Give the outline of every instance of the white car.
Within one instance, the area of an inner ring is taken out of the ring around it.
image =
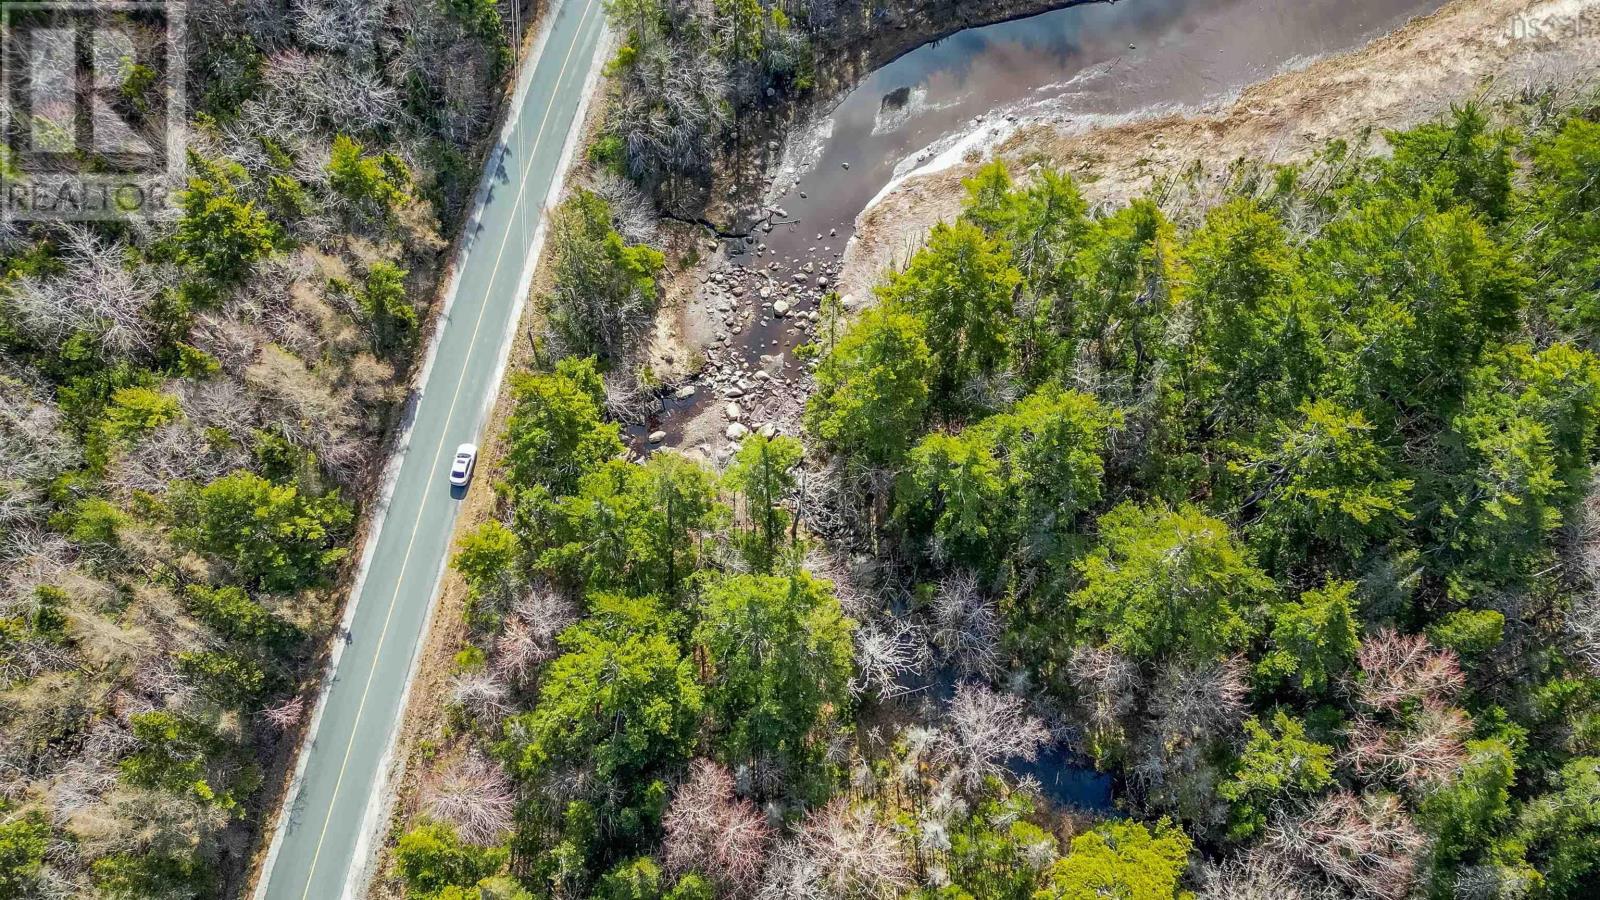
[[[452,486],[465,487],[470,481],[474,470],[478,448],[473,444],[468,443],[458,446],[449,472],[449,482]]]

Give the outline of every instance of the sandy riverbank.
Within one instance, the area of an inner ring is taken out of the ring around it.
[[[952,166],[932,164],[904,178],[858,217],[839,280],[840,290],[864,299],[882,270],[907,256],[936,222],[957,216],[964,193],[960,183],[991,158],[1002,158],[1020,179],[1034,163],[1063,168],[1075,175],[1090,203],[1117,203],[1146,192],[1157,179],[1198,165],[1205,179],[1223,179],[1231,163],[1248,156],[1285,164],[1308,158],[1332,139],[1353,137],[1365,131],[1403,128],[1447,114],[1452,104],[1476,97],[1487,104],[1544,89],[1571,92],[1586,90],[1600,80],[1600,0],[1459,0],[1359,49],[1315,60],[1266,80],[1204,108],[1180,111],[1162,110],[1109,122],[1038,110],[1028,123],[979,151],[980,141]]]

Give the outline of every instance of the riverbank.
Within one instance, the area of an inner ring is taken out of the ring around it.
[[[672,389],[659,416],[634,430],[635,448],[676,447],[716,461],[726,456],[746,429],[798,434],[798,417],[809,391],[806,366],[789,351],[816,336],[820,298],[836,286],[857,217],[909,166],[933,160],[960,164],[970,143],[999,140],[1067,108],[1083,120],[1122,119],[1229,97],[1309,56],[1357,47],[1441,6],[1441,0],[1328,0],[1260,6],[1235,0],[1141,0],[1116,4],[1075,4],[1034,16],[970,29],[918,48],[873,71],[832,105],[818,104],[813,120],[795,128],[774,158],[782,160],[758,178],[769,185],[748,236],[728,242],[691,277],[673,280],[651,368]],[[868,274],[844,285],[842,292],[863,300],[882,260]],[[942,215],[963,195],[959,184],[939,185]],[[906,258],[919,239],[925,224],[888,257]]]
[[[990,158],[1001,158],[1019,179],[1034,165],[1061,167],[1072,174],[1091,203],[1114,204],[1146,193],[1160,176],[1197,171],[1196,191],[1222,185],[1234,160],[1264,153],[1275,164],[1305,161],[1332,140],[1414,125],[1441,116],[1467,96],[1489,105],[1542,90],[1572,96],[1600,80],[1600,0],[1457,0],[1357,50],[1308,62],[1252,86],[1226,101],[1190,110],[1158,110],[1110,120],[1038,110],[1036,120],[1001,135],[970,134],[958,156],[937,160],[904,178],[856,218],[857,233],[845,253],[838,289],[864,299],[881,272],[918,245],[934,223],[956,217],[964,194],[960,183]]]

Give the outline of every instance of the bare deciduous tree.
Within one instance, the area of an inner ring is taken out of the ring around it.
[[[1248,691],[1245,662],[1239,657],[1224,660],[1194,662],[1174,661],[1165,665],[1158,676],[1149,702],[1152,729],[1163,743],[1169,745],[1180,741],[1203,742],[1238,730],[1247,709],[1246,698]]]
[[[962,674],[987,679],[998,678],[1002,669],[1000,646],[1002,628],[993,601],[983,595],[975,576],[968,572],[949,575],[941,581],[932,606],[933,642]]]
[[[508,618],[502,632],[496,639],[492,663],[495,670],[513,683],[521,683],[544,661],[550,657],[550,649],[540,644],[531,628],[519,618]]]
[[[880,605],[870,586],[870,574],[855,567],[841,554],[833,552],[820,542],[807,546],[803,566],[809,573],[832,584],[835,595],[846,613],[859,621],[869,620],[880,612]],[[819,477],[802,466],[795,469],[799,519],[806,519],[806,483],[815,480]]]
[[[1577,576],[1588,583],[1593,588],[1600,588],[1600,483],[1591,481],[1589,490],[1580,504],[1565,534],[1565,556],[1571,560],[1571,567]]]
[[[35,591],[39,586],[53,583],[63,575],[74,558],[73,546],[57,533],[32,524],[0,533],[0,619],[20,616],[31,619],[37,612],[38,598]]]
[[[74,847],[71,861],[61,861],[56,853],[49,853],[47,861],[35,877],[37,894],[44,900],[74,900],[81,897],[92,896],[95,890],[91,872],[81,853]],[[51,850],[56,851],[56,847],[52,845]]]
[[[257,353],[266,342],[264,334],[252,324],[234,317],[212,312],[202,312],[196,316],[190,330],[190,342],[219,360],[223,370],[235,375],[241,375],[254,360]]]
[[[228,378],[214,378],[205,380],[179,379],[170,384],[170,393],[177,398],[186,417],[202,428],[223,430],[236,439],[242,441],[250,437],[252,431],[261,425],[260,411],[256,402],[244,390],[238,382]]]
[[[1457,709],[1429,705],[1422,708],[1403,725],[1388,728],[1369,717],[1358,718],[1350,728],[1349,746],[1344,759],[1361,777],[1394,779],[1410,788],[1419,789],[1448,782],[1458,775],[1467,758],[1465,742],[1471,731],[1471,723],[1465,713]]]
[[[289,730],[298,725],[304,716],[306,705],[305,697],[301,695],[296,695],[262,710],[260,714],[262,719],[274,729],[281,732]]]
[[[49,479],[76,465],[79,457],[75,442],[63,430],[64,420],[58,408],[49,402],[42,393],[0,373],[0,485],[10,482],[31,482]]]
[[[589,178],[590,189],[606,201],[612,216],[614,229],[632,244],[653,244],[659,236],[659,216],[652,201],[630,180],[620,177],[608,170],[601,170]]]
[[[1358,795],[1343,791],[1322,798],[1303,814],[1283,816],[1268,829],[1268,846],[1337,882],[1361,900],[1401,900],[1409,894],[1415,878],[1420,858],[1427,842],[1394,795]]]
[[[295,0],[291,14],[298,37],[305,44],[323,50],[341,53],[367,54],[371,52],[374,37],[388,7],[388,0]]]
[[[70,761],[59,771],[54,779],[49,796],[51,811],[57,818],[67,819],[80,810],[87,808],[101,801],[117,784],[118,772],[115,766],[105,759],[78,758]]]
[[[942,732],[937,752],[938,759],[950,767],[949,779],[965,790],[977,790],[988,778],[1001,778],[1007,771],[1005,764],[1010,759],[1035,760],[1040,749],[1049,742],[1049,732],[1041,720],[1026,713],[1024,700],[1014,695],[997,693],[979,684],[964,683],[958,686],[948,709],[948,727]]]
[[[1570,642],[1573,656],[1594,674],[1600,677],[1600,596],[1591,591],[1574,597],[1564,617],[1564,631]]]
[[[324,468],[342,484],[353,484],[366,470],[366,465],[376,448],[374,436],[360,431],[361,423],[352,398],[344,394],[338,394],[303,362],[277,345],[266,345],[246,371],[246,383],[260,396],[272,402],[265,404],[280,434],[292,444],[313,451]]]
[[[1206,864],[1201,872],[1201,888],[1195,900],[1337,900],[1334,892],[1315,878],[1299,871],[1276,854],[1258,848],[1251,851],[1237,854],[1217,864]]]
[[[604,400],[607,413],[612,419],[627,425],[643,425],[650,417],[661,410],[661,400],[653,391],[643,386],[634,372],[627,370],[615,370],[604,376]]]
[[[349,60],[304,53],[297,50],[286,50],[270,56],[265,63],[262,79],[276,97],[323,129],[351,133],[368,133],[395,125],[402,113],[399,92],[368,66]]]
[[[51,479],[77,465],[79,460],[78,444],[63,431],[63,418],[58,409],[39,392],[0,372],[0,555],[11,561],[23,559],[23,551],[10,549],[16,536],[25,533],[31,524],[40,521],[49,511],[42,486]]]
[[[200,40],[245,34],[255,38],[258,46],[272,46],[283,36],[287,23],[279,0],[191,0],[186,9],[186,15],[191,29]]]
[[[1396,711],[1409,702],[1445,703],[1464,686],[1464,677],[1455,654],[1448,650],[1436,650],[1424,635],[1403,635],[1391,630],[1385,630],[1363,642],[1356,658],[1362,674],[1356,691],[1361,702],[1375,710]]]
[[[1130,765],[1130,780],[1150,804],[1173,811],[1199,826],[1217,825],[1225,820],[1228,809],[1215,790],[1224,773],[1215,763],[1214,749],[1218,741],[1226,740],[1238,733],[1246,708],[1247,679],[1242,658],[1213,661],[1170,661],[1161,667],[1147,703],[1147,724],[1133,743]]]
[[[764,900],[789,900],[796,897],[851,898],[895,898],[912,883],[905,849],[888,828],[876,820],[868,806],[853,806],[842,796],[813,814],[800,827],[794,839],[779,846],[765,876],[758,896]]]
[[[32,680],[45,672],[73,667],[79,664],[72,649],[56,640],[29,633],[19,638],[12,638],[0,654],[0,689]]]
[[[489,845],[499,843],[513,827],[516,802],[516,787],[500,766],[490,759],[476,753],[470,753],[426,779],[421,790],[423,808],[428,815],[453,825],[462,839],[472,844]]]
[[[194,697],[194,689],[177,671],[174,659],[165,653],[144,659],[135,669],[129,690],[114,695],[114,709],[125,723],[131,716],[168,705],[176,708],[185,706]]]
[[[640,47],[633,64],[627,68],[625,81],[619,85],[614,113],[617,133],[625,136],[626,156],[631,175],[649,183],[704,172],[712,162],[716,145],[728,123],[727,98],[729,86],[728,68],[719,57],[702,53],[672,40],[653,40]]]
[[[516,603],[505,619],[504,629],[496,641],[492,663],[497,673],[515,683],[520,683],[530,675],[538,665],[556,654],[556,637],[579,617],[571,601],[538,582]]]
[[[438,3],[402,3],[392,9],[384,42],[390,83],[416,85],[432,97],[430,124],[440,137],[458,147],[467,147],[490,123],[495,95],[496,62],[492,50]],[[512,21],[509,16],[502,22],[508,32]]]
[[[827,461],[819,472],[802,466],[797,472],[796,487],[798,517],[812,534],[832,537],[843,534],[851,520],[848,514],[839,476],[843,462],[836,457]],[[817,552],[808,556],[807,567],[815,571],[816,562],[829,569],[838,567],[838,562],[830,554]],[[854,616],[875,611],[870,609],[856,611],[847,606]]]
[[[1526,869],[1487,864],[1472,866],[1464,866],[1457,872],[1453,886],[1453,900],[1520,900],[1532,895],[1538,884]]]
[[[451,682],[449,693],[452,702],[458,704],[480,722],[491,725],[497,722],[511,711],[508,686],[492,669],[458,674]]]
[[[864,623],[855,631],[855,652],[856,670],[849,684],[852,693],[859,695],[873,693],[885,700],[905,695],[918,689],[913,679],[927,668],[930,654],[924,631],[911,623],[898,619],[893,619],[884,625],[871,622]]]
[[[123,244],[107,241],[84,227],[63,227],[61,245],[64,271],[59,274],[30,274],[14,280],[5,303],[18,329],[40,343],[51,347],[75,334],[92,335],[104,353],[117,357],[153,350],[155,343],[155,322],[147,313],[159,294],[160,286],[151,267],[128,264],[128,248]]]
[[[669,870],[679,873],[697,871],[711,877],[725,889],[743,894],[758,883],[772,836],[772,830],[765,817],[752,802],[735,797],[733,776],[722,766],[707,760],[698,760],[691,766],[689,778],[678,787],[663,818],[666,836],[663,842],[664,861]]]
[[[138,490],[161,495],[173,481],[181,479],[205,484],[235,469],[247,467],[250,459],[238,445],[221,445],[206,439],[204,434],[188,422],[173,422],[155,429],[137,440],[133,447],[115,457],[106,476],[106,484],[125,495]]]
[[[1074,649],[1068,665],[1068,674],[1077,694],[1079,709],[1090,737],[1095,740],[1112,739],[1121,740],[1125,720],[1134,710],[1143,686],[1143,679],[1135,662],[1114,648],[1081,646]]]
[[[556,654],[556,636],[578,618],[572,603],[541,584],[537,585],[515,604],[505,619],[503,631],[496,639],[492,663],[494,670],[514,683],[520,684],[536,670],[537,666]]]

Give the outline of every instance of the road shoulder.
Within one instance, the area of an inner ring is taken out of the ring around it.
[[[376,899],[402,896],[399,886],[384,878],[400,828],[416,813],[420,786],[428,771],[445,757],[436,737],[448,731],[446,709],[439,699],[447,692],[455,655],[468,637],[464,614],[467,592],[462,579],[447,562],[402,699],[402,712],[376,814],[369,809],[371,824],[382,822],[383,842],[367,856],[367,865],[355,896]],[[513,405],[506,373],[528,367],[532,360],[530,335],[535,334],[542,320],[538,305],[529,301],[549,288],[552,277],[550,260],[542,254],[550,209],[560,202],[568,185],[577,181],[587,172],[587,162],[577,155],[600,128],[604,105],[592,102],[604,91],[604,68],[611,55],[612,34],[608,29],[601,37],[576,116],[582,126],[571,129],[532,245],[523,279],[529,286],[514,315],[516,326],[508,331],[482,428],[475,486],[458,512],[451,542],[493,516],[496,503],[492,481],[504,449],[500,437]]]
[[[422,357],[413,370],[406,396],[387,441],[387,454],[363,513],[355,548],[359,561],[341,592],[344,599],[339,627],[333,632],[317,683],[312,711],[295,744],[289,775],[269,807],[270,815],[261,825],[261,833],[271,837],[257,852],[243,894],[261,900],[267,890],[270,872],[280,850],[290,819],[286,813],[298,796],[317,732],[346,646],[339,636],[347,634],[358,610],[362,590],[374,556],[412,434],[422,387],[431,375],[446,321],[455,299],[469,243],[465,238],[479,220],[490,195],[491,177],[515,120],[512,113],[525,102],[537,61],[549,37],[554,19],[550,2],[544,2],[524,31],[524,48],[515,78],[508,81],[501,99],[502,122],[482,146],[479,182],[471,204],[457,224],[453,244],[438,284],[438,298],[431,306]],[[370,835],[369,830],[362,837],[363,846]]]

